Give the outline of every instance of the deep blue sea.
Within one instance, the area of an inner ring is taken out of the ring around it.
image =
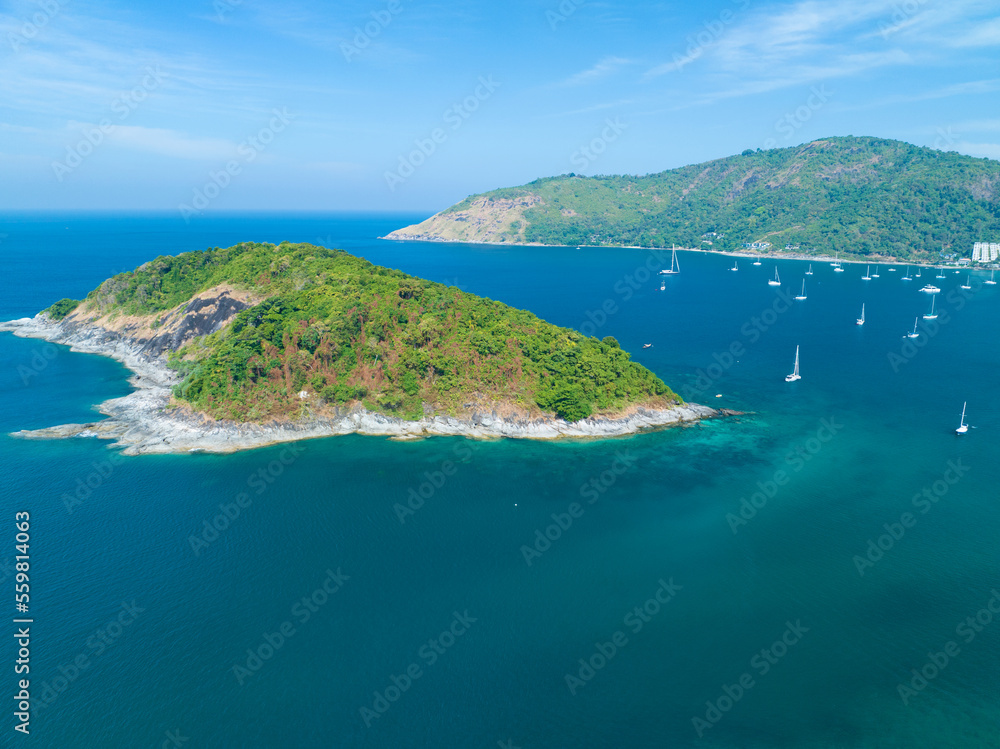
[[[805,301],[794,301],[808,263],[780,260],[781,288],[766,285],[776,266],[708,254],[680,252],[681,274],[662,280],[650,273],[670,263],[646,250],[474,246],[387,242],[376,238],[423,215],[224,214],[186,224],[173,215],[0,215],[0,320],[31,315],[61,297],[81,297],[107,277],[158,256],[252,240],[314,242],[497,300],[600,337],[611,335],[689,400],[745,411],[745,416],[614,440],[542,443],[434,438],[412,443],[350,435],[228,455],[121,456],[98,440],[23,441],[10,431],[95,419],[94,405],[129,392],[126,369],[110,360],[0,333],[0,443],[4,478],[0,495],[0,596],[8,596],[0,661],[6,700],[0,745],[47,747],[388,747],[549,749],[559,747],[860,749],[1000,746],[1000,345],[1000,289],[964,273],[902,281],[904,267],[864,283],[864,266],[814,263]],[[15,559],[15,512],[30,512],[30,736],[16,733]],[[929,305],[924,283],[940,285],[937,321],[922,321],[919,339],[902,338]],[[802,380],[785,383],[799,345]],[[969,434],[954,434],[965,401]],[[864,302],[867,323],[854,325]]]

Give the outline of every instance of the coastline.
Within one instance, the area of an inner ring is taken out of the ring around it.
[[[299,440],[354,433],[405,439],[433,436],[463,436],[476,439],[515,438],[544,440],[610,438],[720,416],[728,413],[697,404],[686,404],[663,410],[640,409],[622,418],[590,418],[571,423],[554,417],[531,419],[508,419],[493,413],[475,413],[468,420],[439,415],[412,422],[368,411],[359,405],[339,410],[335,418],[315,417],[301,420],[258,424],[215,420],[182,408],[169,408],[173,385],[180,381],[161,355],[151,355],[129,338],[100,327],[53,322],[40,314],[34,317],[0,322],[0,332],[10,332],[19,337],[34,338],[69,346],[71,351],[101,355],[117,360],[133,373],[129,380],[135,391],[123,397],[107,400],[96,407],[108,419],[13,432],[12,436],[28,439],[59,439],[75,437],[93,437],[115,441],[110,447],[121,448],[126,455],[197,452],[228,453]]]
[[[457,240],[421,235],[410,235],[392,236],[394,232],[376,238],[380,240],[407,242],[435,242],[440,243],[511,247],[537,247],[575,249],[579,248],[594,249],[634,249],[660,253],[668,253],[673,249],[686,252],[698,252],[728,257],[779,260],[795,260],[819,262],[838,262],[837,257],[824,254],[811,255],[793,251],[785,252],[756,252],[745,250],[724,251],[720,250],[678,246],[674,248],[650,247],[627,245],[554,245],[536,242],[498,242]],[[894,257],[878,256],[870,258],[860,258],[855,255],[839,259],[839,263],[866,264],[906,265],[917,267],[931,268],[944,267],[953,269],[964,268],[970,270],[988,270],[988,265],[976,268],[971,265],[961,266],[953,262],[940,263],[932,263],[924,261],[902,260]]]

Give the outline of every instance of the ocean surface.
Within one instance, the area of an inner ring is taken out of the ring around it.
[[[864,283],[864,265],[836,274],[828,263],[765,260],[761,266],[712,254],[680,252],[681,274],[663,279],[650,273],[670,263],[646,250],[474,246],[387,242],[376,238],[423,215],[222,215],[186,223],[172,215],[0,215],[0,320],[30,315],[61,297],[81,297],[107,277],[158,256],[251,240],[316,242],[513,305],[600,337],[611,335],[688,400],[747,412],[739,417],[607,441],[541,443],[434,438],[410,443],[363,436],[337,437],[234,454],[121,457],[100,440],[24,441],[8,436],[14,430],[94,419],[96,403],[128,393],[127,371],[114,361],[0,333],[0,447],[3,463],[0,581],[10,615],[0,655],[7,704],[0,745],[47,747],[509,747],[971,748],[1000,746],[1000,389],[1000,290],[964,273],[902,281],[904,267]],[[16,512],[30,512],[30,736],[15,733],[14,554]],[[931,300],[918,291],[927,282],[940,286],[937,321],[920,320],[921,337],[903,339]],[[799,345],[802,380],[785,383]],[[969,434],[954,434],[965,401]],[[807,301],[792,301],[805,277]],[[778,265],[782,287],[766,285]],[[854,325],[864,302],[866,325]]]

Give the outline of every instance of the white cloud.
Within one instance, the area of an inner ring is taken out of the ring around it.
[[[684,55],[676,55],[673,61],[659,65],[649,70],[644,74],[644,78],[651,78],[677,71],[682,69],[702,56],[704,52],[704,47],[699,47]]]
[[[723,100],[765,93],[791,87],[818,84],[856,75],[862,72],[883,66],[906,64],[912,61],[910,56],[899,50],[891,50],[887,52],[850,55],[831,61],[826,65],[811,65],[789,66],[777,77],[760,77],[755,80],[746,80],[734,88],[711,92],[693,98],[687,103],[674,108],[679,109],[710,104]]]
[[[948,148],[948,150],[954,150],[967,155],[977,157],[985,157],[1000,160],[1000,144],[996,143],[973,143],[965,141],[961,141]]]
[[[182,159],[207,160],[221,161],[236,156],[237,145],[224,139],[206,138],[195,138],[176,131],[167,129],[116,125],[108,135],[108,141],[128,149]]]
[[[631,61],[627,59],[614,56],[606,56],[592,67],[588,69],[575,74],[564,81],[562,85],[578,85],[590,83],[601,79],[611,75],[623,67],[631,63]]]
[[[992,19],[991,21],[978,23],[966,33],[954,36],[949,40],[952,45],[959,48],[993,46],[1000,45],[1000,19]]]
[[[621,99],[616,101],[600,103],[568,111],[553,113],[541,116],[547,118],[569,116],[591,113],[591,112],[600,111],[632,104],[634,100],[628,99]]]
[[[993,119],[989,120],[974,120],[963,122],[953,126],[953,129],[965,132],[1000,132],[1000,119]]]
[[[843,112],[856,111],[928,101],[964,95],[972,96],[992,93],[1000,90],[1000,79],[987,79],[976,81],[969,81],[932,89],[913,94],[897,94],[886,96],[880,96],[874,101],[863,105],[849,106],[842,108]]]

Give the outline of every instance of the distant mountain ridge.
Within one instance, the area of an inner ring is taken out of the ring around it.
[[[894,140],[849,136],[825,138],[791,148],[746,151],[742,154],[644,176],[558,176],[472,196],[418,224],[393,231],[386,239],[529,244],[667,247],[676,245],[726,251],[740,250],[747,244],[769,242],[769,251],[853,255],[918,260],[936,260],[942,250],[968,257],[976,241],[1000,241],[1000,162],[938,151]]]

